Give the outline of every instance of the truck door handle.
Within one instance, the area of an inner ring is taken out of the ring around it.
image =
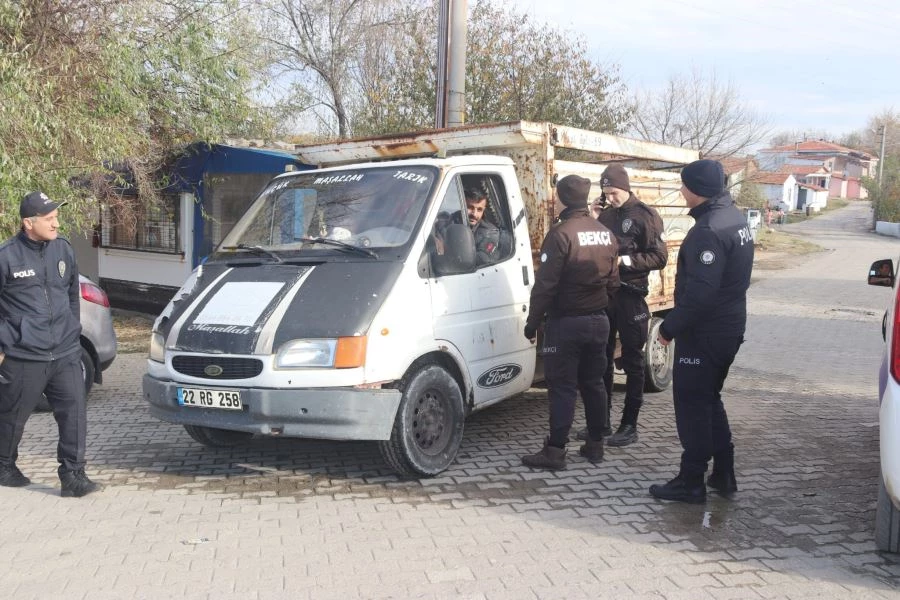
[[[528,275],[527,266],[523,266],[522,268],[523,282],[525,286],[529,286],[529,279]]]

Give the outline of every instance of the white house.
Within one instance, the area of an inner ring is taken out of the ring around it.
[[[758,185],[763,195],[766,199],[767,205],[774,209],[781,207],[786,212],[797,210],[798,190],[797,181],[793,174],[789,173],[758,171],[749,179]]]

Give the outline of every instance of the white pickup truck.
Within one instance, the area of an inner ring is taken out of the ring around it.
[[[182,425],[195,440],[210,446],[231,445],[253,435],[377,441],[387,463],[400,473],[431,477],[447,468],[456,458],[467,414],[528,390],[536,376],[536,347],[522,335],[534,276],[534,255],[553,220],[553,188],[557,178],[575,172],[595,180],[612,159],[626,163],[637,195],[658,207],[667,225],[671,268],[654,276],[648,303],[658,316],[671,307],[675,252],[689,224],[679,190],[678,167],[697,158],[695,152],[543,123],[517,122],[297,148],[300,159],[322,168],[279,175],[263,191],[205,264],[197,268],[154,325],[143,391],[153,416]],[[489,197],[485,218],[500,230],[491,261],[478,264],[472,232],[465,219],[464,189],[479,187]],[[650,386],[667,386],[671,373],[671,348],[648,346]],[[595,163],[563,161],[555,155],[564,148],[594,157]]]

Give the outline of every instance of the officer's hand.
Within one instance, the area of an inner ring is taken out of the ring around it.
[[[536,339],[537,328],[526,324],[524,331],[525,338],[531,341],[535,343]]]
[[[660,345],[665,346],[669,345],[670,341],[661,336],[663,335],[658,335],[657,341]]]

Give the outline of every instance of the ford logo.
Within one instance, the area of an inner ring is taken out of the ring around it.
[[[223,369],[221,366],[213,364],[209,364],[204,368],[204,372],[207,376],[212,377],[217,377],[223,374]]]
[[[513,380],[522,372],[522,368],[518,365],[514,364],[506,364],[492,368],[479,376],[476,382],[479,387],[486,388],[491,388],[503,385]]]

